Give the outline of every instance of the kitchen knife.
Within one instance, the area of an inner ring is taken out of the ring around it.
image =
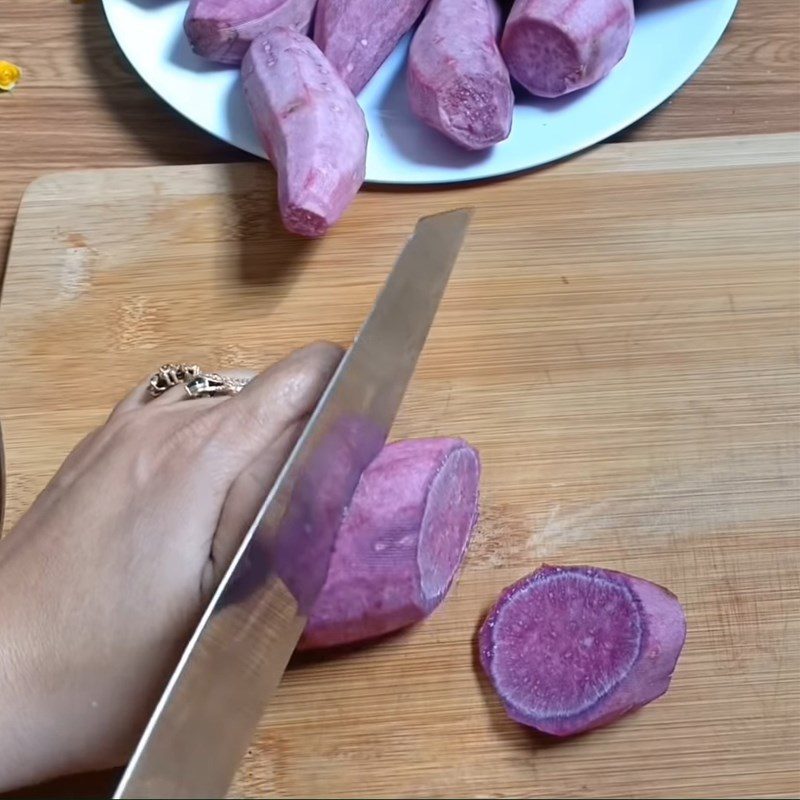
[[[143,734],[115,794],[114,798],[195,798],[224,796],[301,634],[308,615],[325,580],[337,528],[364,469],[384,445],[428,333],[468,227],[471,211],[457,210],[421,219],[393,268],[368,317],[323,394],[309,422],[258,513],[189,642]]]

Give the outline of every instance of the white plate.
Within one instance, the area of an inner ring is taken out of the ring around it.
[[[403,66],[409,37],[402,42],[358,98],[366,114],[370,136],[367,164],[367,181],[398,184],[429,184],[484,179],[534,167],[565,157],[599,142],[636,121],[669,97],[695,72],[717,43],[735,9],[736,0],[637,0],[637,26],[625,58],[606,79],[591,88],[551,101],[519,95],[510,139],[478,155],[463,151],[413,118],[408,109]],[[245,105],[237,69],[217,66],[192,54],[181,28],[187,0],[103,0],[110,26],[122,50],[143,79],[169,104],[205,130],[250,153],[264,156]]]

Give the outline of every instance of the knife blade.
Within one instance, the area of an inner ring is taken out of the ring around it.
[[[462,209],[422,218],[396,262],[369,315],[329,383],[307,425],[247,533],[181,657],[149,721],[115,793],[114,798],[183,798],[224,796],[300,636],[314,602],[325,581],[336,530],[364,469],[384,445],[438,308],[468,227],[472,211]]]

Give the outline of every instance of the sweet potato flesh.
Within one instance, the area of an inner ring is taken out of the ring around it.
[[[633,594],[622,583],[613,583],[602,578],[573,572],[552,575],[539,582],[533,582],[509,599],[496,620],[495,658],[504,665],[497,673],[497,688],[508,702],[525,710],[529,714],[547,717],[577,714],[593,705],[621,682],[638,657],[642,638],[641,619]]]

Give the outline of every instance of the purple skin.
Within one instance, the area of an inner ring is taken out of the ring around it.
[[[353,92],[358,95],[392,51],[402,37],[414,24],[427,4],[428,0],[319,0],[315,20],[314,39]]]
[[[634,29],[634,13],[633,0],[516,0],[507,21],[501,43],[501,49],[511,75],[532,94],[544,97],[557,97],[591,85],[604,78],[624,56]]]
[[[320,237],[335,224],[354,198],[364,179],[366,166],[367,130],[364,115],[352,94],[313,42],[305,36],[287,28],[276,28],[256,39],[242,61],[242,77],[245,96],[265,150],[278,173],[278,199],[284,225],[289,231],[305,237]]]
[[[317,0],[190,0],[184,22],[184,29],[193,50],[196,54],[219,63],[236,65],[240,64],[252,41],[262,34],[276,27],[288,27],[304,34],[309,30]]]
[[[511,129],[514,98],[509,74],[498,48],[497,39],[502,22],[497,0],[433,0],[412,40],[408,65],[408,90],[411,109],[416,116],[460,146],[470,150],[485,149],[507,138]]]
[[[591,567],[557,567],[545,565],[505,590],[480,630],[479,641],[481,663],[510,716],[516,721],[556,737],[571,736],[609,723],[665,694],[685,640],[686,624],[683,609],[675,596],[657,584],[622,573]]]
[[[324,648],[374,638],[417,622],[431,613],[444,599],[464,557],[477,516],[480,465],[477,452],[459,439],[421,439],[398,442],[385,447],[364,473],[337,536],[327,580],[309,618],[299,649]]]

